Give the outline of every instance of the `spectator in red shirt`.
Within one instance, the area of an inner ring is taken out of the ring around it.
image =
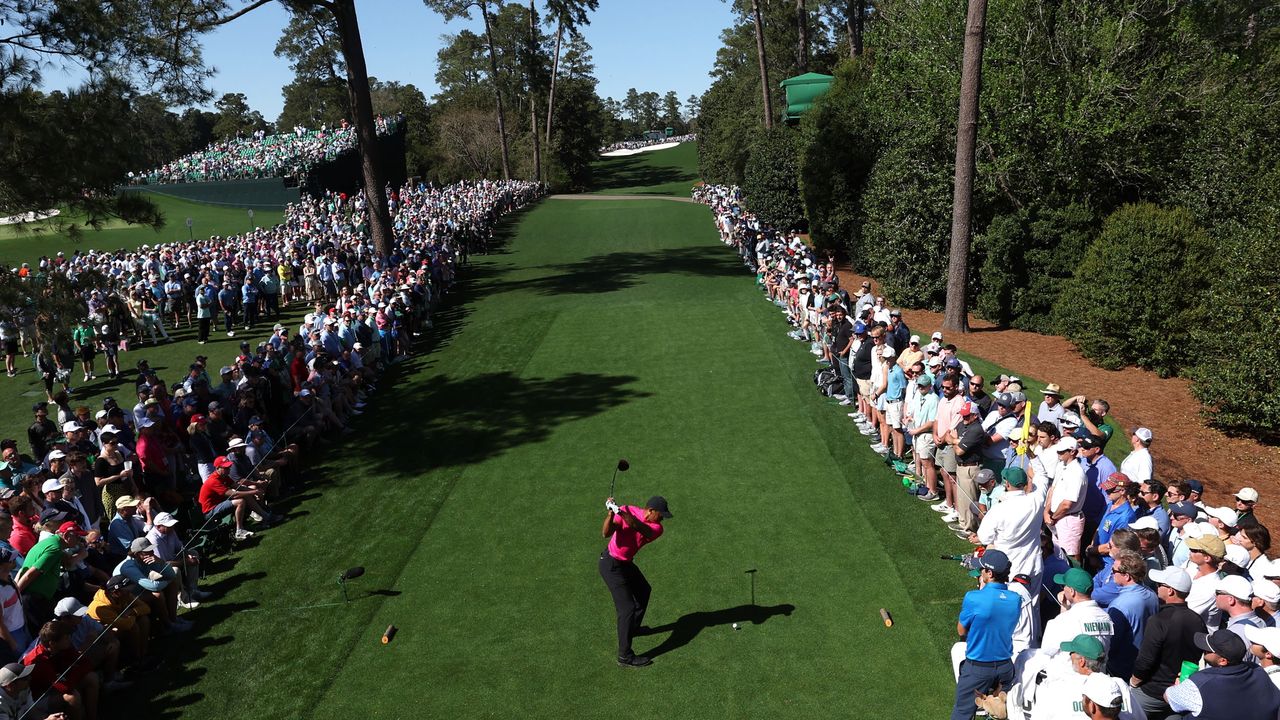
[[[64,621],[55,619],[46,623],[40,630],[38,643],[23,657],[23,664],[34,668],[30,676],[30,685],[33,696],[38,697],[50,690],[59,695],[67,707],[67,715],[72,718],[91,720],[96,719],[99,690],[99,679],[86,662],[76,662],[80,657],[72,646],[72,631]]]
[[[237,487],[230,478],[230,470],[234,463],[224,455],[214,459],[215,472],[205,479],[199,494],[199,502],[207,520],[221,517],[230,512],[234,512],[236,529],[234,538],[241,540],[252,537],[253,533],[244,528],[246,516],[249,512],[255,512],[269,521],[274,517],[261,503],[264,491],[251,483],[242,483]]]

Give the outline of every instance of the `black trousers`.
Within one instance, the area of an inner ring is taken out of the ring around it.
[[[612,596],[617,617],[618,658],[629,658],[635,656],[631,646],[633,637],[641,626],[651,593],[651,586],[635,563],[622,561],[613,558],[607,551],[601,553],[599,561],[599,572]]]

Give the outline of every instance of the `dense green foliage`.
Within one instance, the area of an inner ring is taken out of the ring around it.
[[[752,210],[765,222],[775,227],[789,229],[801,229],[804,225],[804,209],[799,194],[796,173],[797,140],[796,131],[785,126],[776,126],[771,130],[758,136],[752,148],[744,173],[743,188],[744,198]]]
[[[1049,4],[1015,0],[989,6],[981,95],[969,287],[971,308],[999,324],[1043,332],[1065,332],[1107,367],[1128,364],[1194,375],[1207,410],[1224,426],[1264,433],[1280,432],[1278,418],[1252,410],[1277,389],[1275,374],[1248,369],[1273,366],[1251,348],[1249,361],[1233,350],[1225,360],[1190,354],[1188,336],[1140,313],[1108,314],[1148,299],[1143,289],[1118,283],[1097,316],[1109,318],[1107,328],[1085,322],[1093,308],[1065,314],[1062,308],[1092,303],[1078,294],[1087,279],[1080,263],[1144,255],[1165,265],[1130,268],[1136,277],[1196,278],[1199,291],[1188,291],[1175,312],[1214,318],[1213,333],[1235,338],[1254,337],[1280,292],[1260,248],[1280,233],[1274,191],[1280,147],[1280,12],[1254,0],[1123,0]],[[939,309],[945,296],[960,62],[963,39],[964,8],[943,0],[880,4],[866,25],[865,55],[837,63],[833,89],[801,120],[797,178],[815,244],[842,249],[856,270],[876,276],[896,303]],[[712,87],[703,98],[701,168],[708,180],[742,183],[763,122],[753,30],[742,13],[740,22],[725,32]],[[795,19],[777,7],[765,11],[766,56],[773,85],[795,69],[793,60],[775,46],[794,31]],[[1102,237],[1106,218],[1132,203],[1155,203],[1162,218],[1135,219],[1133,209],[1118,214]],[[1152,255],[1150,241],[1174,225],[1191,233]],[[1211,245],[1225,269],[1207,273],[1196,247]],[[818,33],[837,45],[841,24],[814,22]],[[1093,266],[1087,272],[1114,275],[1120,268]]]
[[[1064,335],[1073,341],[1087,357],[1103,368],[1114,369],[1130,365],[1149,367],[1167,375],[1183,369],[1193,359],[1191,333],[1203,308],[1203,293],[1196,291],[1202,277],[1211,277],[1215,272],[1209,239],[1185,209],[1167,210],[1146,203],[1122,207],[1111,215],[1077,267],[1074,276],[1065,282],[1055,310]]]

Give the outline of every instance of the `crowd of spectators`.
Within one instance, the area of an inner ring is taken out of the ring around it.
[[[676,143],[677,144],[696,141],[696,134],[687,134],[685,135],[675,136],[652,139],[623,141],[612,143],[601,148],[599,151],[602,154],[619,150],[637,150],[657,145]]]
[[[332,128],[325,126],[317,130],[295,127],[291,132],[270,134],[260,130],[247,135],[213,143],[204,149],[178,158],[151,170],[129,173],[129,183],[133,185],[184,183],[297,176],[315,165],[333,160],[357,146],[355,128],[343,120],[339,126]],[[379,136],[394,133],[402,119],[398,117],[384,117],[380,115],[375,119]]]
[[[744,205],[738,187],[699,186],[693,198],[711,207],[722,241],[736,249],[766,294],[793,327],[788,336],[807,345],[821,366],[831,368],[835,398],[849,411],[851,437],[862,437],[898,471],[911,496],[930,504],[950,530],[973,547],[964,557],[980,586],[963,597],[957,627],[961,640],[952,651],[957,681],[952,719],[972,718],[979,711],[1001,718],[1215,718],[1275,720],[1280,712],[1280,629],[1275,624],[1280,595],[1280,560],[1270,560],[1271,534],[1254,514],[1262,495],[1252,487],[1240,487],[1229,497],[1209,498],[1200,479],[1168,477],[1150,451],[1159,441],[1147,427],[1124,432],[1110,423],[1105,399],[1066,395],[1056,383],[1031,393],[1017,376],[984,377],[974,372],[938,331],[925,342],[867,281],[851,292],[842,287],[831,258],[819,256],[798,236],[763,225]],[[1118,444],[1124,449],[1119,468],[1103,451]]]
[[[184,613],[216,600],[198,584],[209,557],[197,549],[221,532],[228,543],[242,543],[282,520],[272,505],[306,481],[306,469],[326,441],[348,433],[387,369],[410,354],[414,337],[432,325],[432,310],[450,288],[470,246],[489,238],[499,217],[542,196],[542,184],[514,181],[408,186],[388,192],[397,238],[392,256],[380,257],[364,233],[364,198],[333,194],[289,206],[284,224],[248,234],[111,253],[89,252],[43,259],[27,281],[38,284],[40,272],[106,278],[103,286],[84,288],[84,315],[66,352],[36,350],[36,370],[43,373],[41,357],[66,355],[45,378],[51,401],[34,404],[25,441],[0,439],[0,717],[94,719],[102,703],[160,665],[152,639],[193,630]],[[118,357],[150,321],[164,333],[164,318],[190,324],[194,313],[202,343],[220,314],[229,333],[273,321],[267,341],[239,343],[239,353],[221,365],[198,353],[180,375],[163,377],[142,358],[127,372],[119,370]],[[52,388],[75,355],[91,380],[97,351],[107,356],[112,375],[127,375],[136,397],[104,400],[100,409],[74,405],[71,387]],[[279,311],[292,302],[312,309],[293,327],[278,322]],[[22,333],[6,331],[6,354],[15,355]],[[135,295],[144,318],[131,315]]]

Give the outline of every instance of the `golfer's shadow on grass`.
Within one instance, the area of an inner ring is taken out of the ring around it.
[[[661,644],[643,653],[650,657],[655,657],[688,645],[703,630],[717,626],[738,623],[748,623],[759,625],[778,615],[790,616],[795,609],[795,605],[783,604],[768,607],[748,604],[714,611],[703,611],[688,613],[669,624],[648,628],[641,634],[652,635],[670,632],[670,634]]]

